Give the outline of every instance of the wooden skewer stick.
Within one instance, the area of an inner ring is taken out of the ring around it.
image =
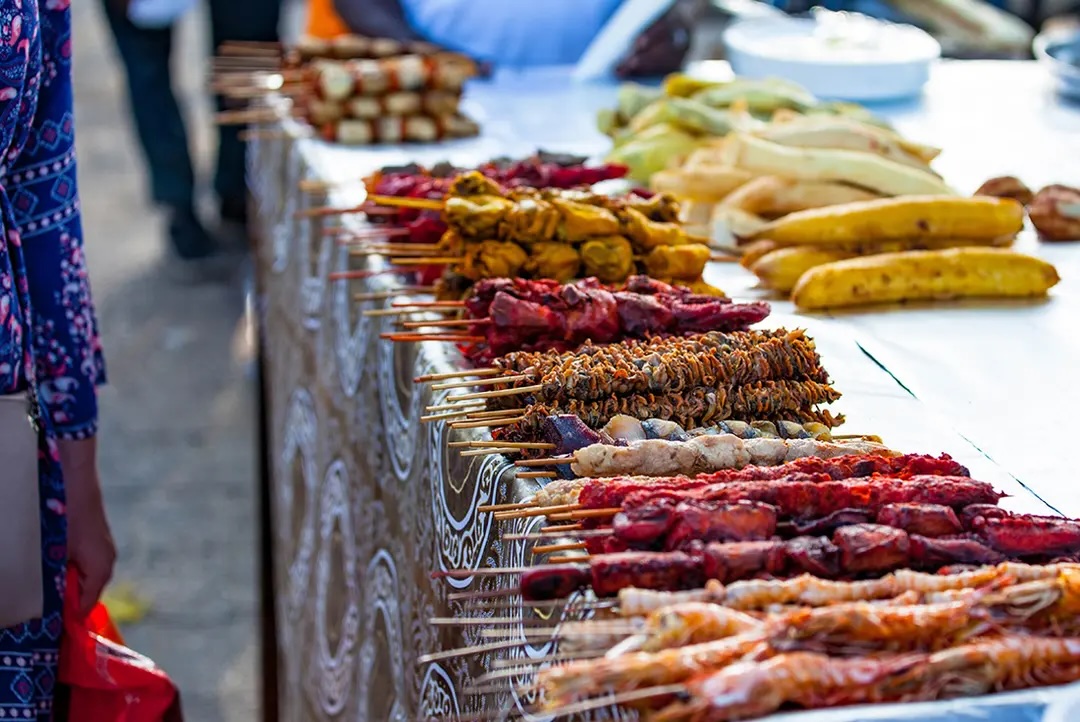
[[[445,651],[421,656],[418,660],[418,665],[422,665],[434,662],[446,660],[476,654],[481,654],[513,648],[521,645],[521,641],[514,641],[506,642],[504,641],[485,644]]]
[[[459,419],[467,416],[472,411],[470,410],[460,412],[441,414],[426,415],[419,418],[422,423],[428,423],[436,421],[441,421]]]
[[[595,659],[604,656],[608,650],[583,650],[571,652],[559,652],[544,656],[526,660],[519,658],[498,659],[492,660],[493,673],[499,673],[509,671],[514,671],[516,676],[531,672],[540,667],[547,664],[556,664],[583,659]]]
[[[458,327],[476,325],[485,325],[490,323],[491,319],[483,318],[485,319],[456,319],[437,321],[407,321],[401,322],[401,326],[406,329],[414,329],[428,327]]]
[[[398,258],[392,258],[390,263],[399,264],[408,262],[423,265],[453,265],[462,261],[465,257],[449,257],[434,256],[430,257],[420,257]]]
[[[486,600],[496,598],[502,598],[519,594],[519,590],[508,587],[503,589],[457,592],[451,593],[447,595],[447,601],[454,602],[462,601],[468,603],[480,603],[479,600]]]
[[[443,249],[437,244],[422,244],[407,242],[399,243],[384,243],[362,246],[358,249],[350,251],[351,255],[358,255],[364,252],[376,251],[384,255],[390,256],[429,257],[438,255]]]
[[[524,417],[510,418],[512,419],[483,421],[474,422],[454,423],[450,424],[451,428],[456,429],[483,428],[491,428],[511,425],[522,420]]]
[[[494,625],[505,624],[516,624],[522,621],[520,617],[481,617],[477,618],[455,617],[433,617],[428,619],[428,623],[433,626],[482,626],[486,624]]]
[[[480,629],[477,634],[480,639],[495,640],[516,640],[522,644],[531,643],[546,643],[572,639],[579,640],[587,640],[601,638],[609,638],[614,636],[628,637],[634,634],[634,630],[627,631],[621,628],[610,632],[599,629],[595,630],[577,629],[555,631],[554,627],[546,632],[543,628],[520,630],[505,628]],[[480,688],[491,691],[486,693],[500,692],[505,691],[503,686],[497,685]]]
[[[436,414],[430,418],[436,419],[449,418],[461,418],[480,411],[483,411],[483,407],[470,407],[458,409],[454,408],[448,409],[444,409],[428,410],[429,414]],[[421,419],[429,418],[427,415]]]
[[[588,545],[584,542],[572,542],[574,543],[555,544],[539,546],[534,546],[531,551],[532,555],[537,555],[554,552],[585,549]]]
[[[443,578],[462,579],[477,576],[507,576],[524,573],[530,569],[530,567],[481,567],[477,568],[463,568],[434,572],[431,577],[439,579]]]
[[[395,307],[386,309],[372,309],[364,312],[364,316],[375,317],[383,317],[402,316],[420,313],[451,313],[455,311],[447,310],[432,309],[424,307],[418,308],[411,308]]]
[[[470,423],[475,422],[496,422],[508,419],[507,415],[501,414],[496,414],[479,418],[476,411],[472,410],[468,410],[463,412],[454,412],[444,415],[433,417],[433,420],[445,420],[449,419],[452,425],[461,422],[466,422]],[[507,450],[495,449],[486,454],[465,452],[460,455],[465,456],[479,456],[490,455],[493,453],[503,453]]]
[[[585,638],[598,636],[623,635],[630,635],[640,631],[642,626],[626,622],[597,622],[593,621],[586,626],[576,628],[554,627],[534,627],[517,630],[502,630],[496,629],[480,631],[479,636],[483,638],[503,639],[511,635],[515,638],[528,640],[541,639],[550,639]]]
[[[461,381],[446,383],[433,384],[430,390],[435,391],[457,388],[515,382],[531,378],[528,374],[519,374],[521,375],[504,376],[472,381]]]
[[[408,301],[395,302],[392,306],[399,307],[405,306],[421,308],[464,308],[466,302],[462,301],[438,300],[427,302],[406,302]]]
[[[384,300],[404,294],[428,294],[433,292],[433,287],[427,286],[402,286],[391,290],[367,293],[357,293],[353,295],[353,300],[358,302],[374,300]]]
[[[563,564],[573,564],[587,562],[591,556],[587,555],[568,555],[566,556],[562,556],[550,557],[547,561],[548,564],[556,565]]]
[[[422,269],[403,267],[405,268],[398,268],[379,270],[366,270],[346,271],[332,272],[327,276],[327,280],[331,281],[350,280],[364,279],[382,275],[390,275],[404,273],[411,273]]]
[[[506,711],[499,709],[489,709],[482,712],[456,713],[434,716],[428,716],[424,718],[425,722],[498,722],[509,719]]]
[[[413,248],[408,247],[413,244],[388,244],[386,245],[374,245],[353,249],[349,251],[349,256],[356,257],[374,255],[400,256],[411,255],[421,256],[439,251],[437,247],[427,247],[421,246]],[[340,245],[355,245],[352,243],[343,243]]]
[[[525,472],[519,472],[516,474],[516,478],[523,479],[548,478],[555,478],[558,476],[555,472],[547,471],[529,471]]]
[[[521,460],[516,461],[514,465],[521,467],[555,466],[572,463],[574,459],[573,455],[566,457],[559,457],[539,459]]]
[[[515,453],[515,450],[509,449],[489,448],[487,449],[475,449],[463,451],[460,454],[461,457],[470,457],[489,456],[499,454],[507,455],[508,454]]]
[[[482,369],[464,370],[429,374],[418,376],[413,379],[415,383],[424,383],[434,381],[439,381],[470,376],[484,377],[504,373],[502,369],[496,368],[480,368]]]
[[[501,511],[507,511],[528,508],[536,505],[532,502],[520,502],[516,503],[508,503],[489,505],[482,505],[477,507],[477,511],[483,513]]]
[[[507,667],[493,671],[487,672],[473,680],[473,684],[478,686],[486,682],[495,682],[514,679],[516,677],[526,677],[531,675],[539,665],[534,664],[534,660],[528,659],[527,664],[525,659],[504,659],[504,662],[517,662],[511,667]],[[559,662],[571,659],[580,659],[580,656],[567,657],[565,652],[560,655],[551,655],[547,657],[550,663],[555,661],[551,657],[559,656]],[[601,656],[603,652],[594,652],[593,656]]]
[[[545,516],[556,513],[571,512],[582,509],[580,504],[568,504],[546,507],[535,507],[505,512],[495,512],[495,520],[504,520],[538,516]]]
[[[297,189],[303,193],[314,194],[318,194],[325,193],[338,186],[360,182],[360,179],[336,180],[313,179],[309,178],[301,178],[297,184]]]
[[[494,390],[456,396],[447,397],[447,401],[461,401],[527,394],[542,390],[545,384],[530,385],[532,386],[517,387],[509,389]]]
[[[472,402],[474,403],[454,404],[445,404],[433,405],[426,407],[425,411],[429,412],[463,410],[461,409],[473,408],[475,403],[480,403],[478,402]],[[481,411],[485,409],[485,406],[475,407]]]
[[[572,531],[583,530],[583,524],[569,524],[567,525],[556,525],[544,527],[540,529],[540,533],[545,534],[560,534]]]
[[[607,695],[568,705],[555,709],[546,709],[541,712],[545,715],[556,718],[573,716],[615,705],[624,705],[653,698],[685,693],[687,688],[682,685],[667,685],[648,688],[612,695]]]
[[[399,342],[410,342],[437,341],[463,343],[476,343],[484,341],[485,337],[476,335],[445,333],[447,334],[429,334],[410,332],[398,333],[388,332],[379,334],[381,339]]]
[[[393,196],[375,195],[369,195],[367,199],[370,203],[386,206],[427,210],[442,210],[444,203],[440,200],[402,197]]]
[[[565,513],[558,513],[550,517],[552,521],[575,520],[590,518],[600,518],[609,516],[613,516],[621,511],[621,508],[616,507],[614,508],[586,509]]]
[[[608,600],[574,601],[570,602],[560,599],[543,602],[538,601],[528,602],[492,602],[484,604],[482,608],[484,612],[507,609],[557,609],[562,605],[566,605],[567,610],[578,610],[609,609],[618,607],[618,600]],[[508,664],[499,665],[496,659],[492,666],[496,669],[502,669],[522,663],[523,660],[501,660]],[[528,663],[543,663],[545,658],[530,659]]]
[[[555,534],[552,532],[540,532],[536,533],[504,534],[500,537],[504,541],[539,541],[550,540]],[[596,537],[603,537],[610,536],[614,531],[610,528],[580,531],[572,535],[576,539],[582,539]]]
[[[494,418],[518,415],[521,411],[518,409],[502,409],[500,410],[496,410],[475,412],[471,413],[471,419],[478,420],[484,418]]]
[[[457,441],[448,443],[448,447],[481,448],[488,448],[525,449],[546,450],[555,449],[555,444],[540,442],[522,442],[500,441],[493,440],[491,441]]]

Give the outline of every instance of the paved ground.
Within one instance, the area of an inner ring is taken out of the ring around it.
[[[101,463],[109,509],[120,552],[117,578],[133,582],[154,603],[144,621],[123,630],[132,646],[160,663],[181,686],[187,719],[196,722],[256,720],[254,426],[253,397],[244,362],[234,343],[243,304],[239,284],[185,288],[169,281],[161,267],[163,252],[158,218],[146,203],[145,180],[127,120],[121,75],[97,1],[74,2],[78,136],[81,189],[92,281],[104,337],[111,384],[102,393]],[[177,61],[183,93],[193,112],[192,127],[208,128],[206,107],[199,95],[203,63],[202,16],[194,16],[183,26]],[[207,166],[210,134],[204,130],[196,136],[199,159]]]

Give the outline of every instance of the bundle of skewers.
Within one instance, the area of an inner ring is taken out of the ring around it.
[[[709,287],[701,281],[702,270],[712,255],[705,239],[690,235],[677,223],[678,207],[670,197],[664,195],[611,197],[587,191],[521,188],[506,189],[476,171],[455,178],[444,201],[370,196],[369,202],[390,207],[412,207],[440,212],[449,229],[435,245],[378,243],[358,253],[381,253],[391,255],[394,264],[443,264],[447,270],[446,289],[457,297],[470,284],[481,279],[506,277],[547,278],[562,281],[592,276],[604,283],[619,283],[642,271],[659,280],[683,282],[705,292]]]
[[[213,88],[227,97],[254,100],[274,94],[293,97],[295,114],[317,129],[322,137],[331,142],[360,145],[382,143],[425,142],[475,136],[480,128],[459,110],[464,83],[478,73],[476,63],[462,55],[441,51],[427,44],[402,44],[388,40],[350,36],[325,43],[309,39],[292,49],[274,44],[231,43],[223,46],[214,62]],[[227,111],[219,116],[219,123],[244,123],[276,120],[278,110],[269,106],[256,106],[243,111]]]
[[[417,165],[383,168],[362,179],[367,195],[441,201],[449,192],[455,178],[472,170],[480,173],[506,188],[521,187],[569,189],[587,187],[603,181],[621,178],[625,175],[625,168],[614,164],[586,165],[586,157],[548,153],[541,150],[532,156],[517,160],[502,158],[492,160],[473,169],[459,168],[449,163],[438,163],[429,168]],[[318,207],[306,209],[300,215],[311,217],[339,216],[355,213],[365,213],[367,222],[388,233],[375,235],[381,239],[432,245],[439,241],[448,228],[442,218],[441,209],[429,209],[406,206],[390,207],[367,202],[355,207]],[[324,192],[330,187],[326,182],[303,181],[300,189],[309,192]],[[340,236],[342,242],[349,242],[353,237]]]
[[[474,681],[472,694],[502,694],[517,680],[537,699],[534,714],[561,717],[621,704],[657,720],[736,720],[762,717],[781,709],[948,698],[1080,680],[1080,596],[1080,522],[1063,518],[1013,513],[997,505],[1003,496],[949,457],[875,452],[814,459],[694,476],[591,479],[549,483],[531,503],[490,508],[500,520],[545,514],[553,526],[536,533],[503,535],[506,542],[540,542],[531,550],[550,564],[512,569],[451,570],[435,576],[496,576],[506,582],[501,590],[463,595],[465,617],[439,620],[443,624],[483,623],[482,645],[440,654],[460,656],[518,645],[556,643],[558,652],[537,660],[508,660]],[[570,615],[593,614],[592,620],[529,628],[521,616],[489,617],[491,610],[523,607]],[[550,544],[577,535],[582,541]]]
[[[493,441],[528,444],[543,442],[549,416],[574,415],[589,429],[600,429],[620,415],[643,420],[673,421],[685,430],[711,426],[727,420],[750,422],[769,418],[834,427],[844,420],[822,407],[841,397],[828,383],[828,376],[811,341],[800,332],[748,330],[650,338],[603,345],[587,344],[573,351],[516,351],[494,359],[492,367],[462,373],[481,376],[481,381],[460,381],[439,387],[486,385],[500,388],[447,396],[443,403],[429,406],[426,421],[447,420],[453,428],[492,428]]]
[[[487,279],[477,282],[461,302],[439,301],[433,305],[405,302],[390,309],[368,311],[368,315],[409,315],[420,312],[450,314],[439,320],[402,321],[405,332],[384,332],[383,337],[394,341],[445,340],[446,332],[460,344],[467,360],[481,366],[514,350],[537,351],[565,351],[575,349],[587,341],[607,344],[625,339],[719,331],[743,330],[769,316],[769,304],[761,302],[736,303],[724,297],[695,293],[687,287],[670,285],[645,276],[631,276],[625,284],[608,288],[593,277],[563,284],[551,280]],[[436,332],[420,332],[422,328],[440,329]]]

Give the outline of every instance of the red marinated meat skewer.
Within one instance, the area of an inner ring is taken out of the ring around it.
[[[778,536],[787,538],[812,535],[830,534],[840,527],[868,523],[875,523],[931,538],[960,535],[965,531],[952,507],[933,504],[905,503],[885,505],[876,511],[863,508],[844,509],[810,521],[786,520],[776,507],[758,502],[700,502],[690,501],[676,504],[669,514],[634,519],[626,515],[617,515],[610,536],[589,536],[585,547],[592,553],[611,553],[629,550],[686,550],[700,543],[722,541],[762,541]]]
[[[661,491],[698,488],[721,483],[789,478],[818,482],[863,477],[880,474],[897,479],[905,479],[919,475],[938,475],[952,477],[969,477],[969,471],[946,454],[936,457],[926,455],[910,454],[896,457],[886,457],[874,455],[851,455],[825,459],[810,457],[771,467],[752,466],[737,470],[726,470],[690,477],[677,477],[664,481],[651,480],[644,482],[630,478],[575,480],[567,485],[581,485],[576,500],[586,510],[621,506],[626,498],[634,492],[652,490]]]
[[[807,573],[825,579],[846,579],[854,576],[879,575],[901,568],[935,571],[951,565],[996,564],[1009,558],[976,539],[966,537],[934,539],[875,524],[859,524],[838,528],[831,536],[799,537],[791,539],[707,544],[690,551],[658,552],[625,552],[589,557],[584,564],[540,567],[524,571],[519,585],[524,599],[535,601],[562,598],[576,590],[591,587],[597,596],[609,597],[628,587],[669,591],[701,588],[709,579],[726,583],[763,576],[782,578]]]
[[[973,504],[992,504],[1004,496],[987,483],[968,478],[931,475],[920,475],[905,479],[876,476],[823,482],[778,480],[729,482],[696,488],[657,491],[646,489],[633,492],[624,499],[621,513],[643,513],[646,507],[655,510],[682,500],[723,501],[749,500],[767,503],[777,507],[783,515],[795,518],[819,518],[843,509],[860,508],[877,510],[886,505],[907,502],[938,504],[958,509]]]
[[[681,335],[711,331],[741,331],[766,318],[771,310],[765,302],[735,303],[729,299],[697,294],[685,287],[674,286],[642,276],[634,276],[620,289],[608,289],[594,278],[563,284],[552,281],[531,281],[523,279],[492,279],[479,281],[465,302],[466,319],[483,319],[484,323],[470,328],[486,337],[484,342],[468,346],[464,351],[468,359],[481,366],[513,351],[570,350],[587,341],[597,344],[656,335]]]

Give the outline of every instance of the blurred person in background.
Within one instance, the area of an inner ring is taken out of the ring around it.
[[[624,0],[336,0],[312,0],[310,29],[341,27],[362,35],[403,40],[424,40],[501,68],[576,64],[595,37],[621,6]],[[680,68],[690,48],[693,22],[704,6],[700,0],[677,0],[669,11],[639,36],[617,69],[619,76],[660,76]]]
[[[66,565],[70,562],[78,571],[80,611],[85,614],[93,608],[112,573],[116,553],[104,509],[96,459],[97,385],[104,382],[104,365],[85,266],[74,145],[70,0],[0,0],[0,68],[0,148],[5,162],[0,171],[0,377],[0,394],[30,393],[31,413],[38,412],[38,453],[44,613],[41,619],[0,631],[0,709],[8,719],[51,721],[61,630]]]
[[[167,210],[169,242],[178,258],[193,263],[213,257],[221,251],[218,240],[207,230],[196,211],[196,182],[183,115],[173,89],[171,63],[177,23],[196,0],[100,0],[126,73],[129,101],[139,143],[150,173],[152,199]],[[278,41],[282,0],[209,0],[212,47],[216,50],[225,41]],[[221,221],[240,226],[247,233],[247,199],[245,146],[239,136],[241,127],[218,127],[218,145],[214,183]],[[223,108],[223,99],[218,97],[218,107]]]

